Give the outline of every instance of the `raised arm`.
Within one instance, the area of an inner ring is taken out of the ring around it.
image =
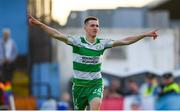
[[[121,46],[126,45],[128,45],[136,42],[146,37],[151,37],[155,40],[156,39],[158,35],[157,34],[158,29],[156,29],[149,32],[147,32],[137,35],[128,37],[124,39],[119,40],[115,40],[113,44],[113,47]]]
[[[48,33],[48,34],[52,35],[50,36],[52,37],[66,43],[68,43],[68,39],[67,39],[66,35],[65,35],[57,30],[46,25],[36,19],[30,15],[29,16],[29,24],[38,26]]]

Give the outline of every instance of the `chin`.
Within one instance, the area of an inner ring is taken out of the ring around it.
[[[92,35],[93,38],[96,38],[96,35]]]
[[[97,35],[98,34],[93,34],[92,37],[96,37]]]

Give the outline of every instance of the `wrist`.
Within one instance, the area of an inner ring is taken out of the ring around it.
[[[142,34],[139,36],[143,37],[147,37],[147,35],[146,34]]]

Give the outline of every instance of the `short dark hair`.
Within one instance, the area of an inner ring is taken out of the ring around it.
[[[166,72],[168,73],[164,73],[162,77],[165,79],[173,78],[173,74],[170,72]]]
[[[156,75],[154,73],[148,72],[146,76],[147,79],[151,80],[156,78]]]
[[[85,17],[84,24],[87,24],[88,21],[93,20],[99,21],[100,20],[96,17],[94,16],[90,16],[86,18]]]

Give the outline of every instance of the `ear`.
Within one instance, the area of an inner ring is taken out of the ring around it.
[[[86,25],[84,25],[84,30],[86,30]]]

